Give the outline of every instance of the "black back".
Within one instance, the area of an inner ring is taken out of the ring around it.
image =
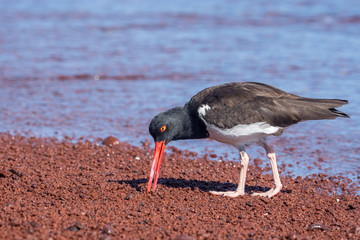
[[[206,115],[202,117],[207,123],[222,128],[231,128],[239,124],[249,124],[259,122],[266,122],[273,126],[286,127],[292,124],[307,120],[332,119],[339,117],[350,117],[334,108],[349,103],[345,100],[331,99],[318,99],[306,98],[291,94],[274,87],[265,84],[252,82],[245,82],[243,83],[229,83],[208,88],[201,91],[193,97],[185,106],[191,114],[198,116],[197,110],[201,105],[206,104],[210,106],[211,110],[206,111]]]

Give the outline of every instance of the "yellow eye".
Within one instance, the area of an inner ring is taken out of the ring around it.
[[[166,129],[166,125],[164,125],[160,128],[161,132],[164,132]]]

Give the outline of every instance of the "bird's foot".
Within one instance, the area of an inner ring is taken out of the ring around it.
[[[259,196],[271,198],[272,197],[279,193],[282,188],[282,186],[279,186],[275,187],[266,192],[260,193],[253,193],[252,196]]]
[[[235,191],[220,192],[214,191],[210,191],[210,193],[217,195],[219,195],[231,197],[236,197],[244,195],[246,193],[242,192],[238,191],[239,192]]]

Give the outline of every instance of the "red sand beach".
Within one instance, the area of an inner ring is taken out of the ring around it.
[[[360,239],[360,196],[355,194],[356,189],[345,177],[329,177],[323,173],[306,178],[281,176],[284,187],[281,193],[271,199],[247,195],[236,198],[221,197],[210,194],[210,190],[235,189],[239,172],[239,163],[230,161],[219,162],[195,158],[197,154],[172,148],[165,155],[157,190],[146,195],[147,179],[153,151],[146,142],[142,148],[123,143],[110,146],[92,143],[86,140],[76,143],[66,140],[60,141],[56,139],[17,136],[3,133],[0,137],[0,239],[270,239]],[[246,192],[263,191],[272,186],[272,175],[262,173],[268,170],[257,165],[263,160],[254,159],[249,169]]]

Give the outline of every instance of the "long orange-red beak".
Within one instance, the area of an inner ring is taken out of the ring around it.
[[[154,178],[154,180],[153,191],[155,191],[159,175],[161,162],[163,155],[165,147],[165,141],[160,141],[162,142],[156,142],[155,145],[155,149],[154,156],[150,173],[148,185],[147,190],[148,194],[150,191],[152,182]],[[155,175],[155,179],[154,177],[154,173]]]

